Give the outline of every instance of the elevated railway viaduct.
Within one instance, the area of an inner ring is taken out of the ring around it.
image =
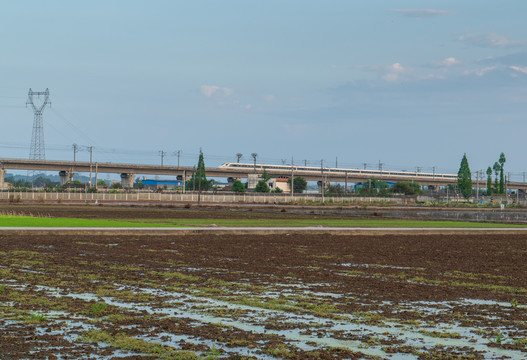
[[[438,187],[456,184],[457,176],[453,174],[439,174],[391,171],[360,170],[356,169],[315,168],[296,166],[282,166],[259,164],[240,164],[236,166],[226,164],[219,167],[206,168],[207,177],[234,178],[243,179],[254,173],[262,174],[264,168],[270,176],[283,177],[300,176],[309,181],[338,182],[352,183],[369,181],[367,180],[373,178],[380,180],[396,182],[403,181],[417,182],[421,185]],[[123,186],[127,188],[132,187],[136,174],[179,176],[183,179],[188,180],[194,171],[194,167],[182,166],[169,166],[100,162],[62,161],[47,160],[5,159],[0,158],[0,188],[3,188],[5,175],[7,170],[58,171],[61,178],[62,183],[72,179],[74,173],[89,173],[94,176],[96,184],[99,173],[109,173],[120,174]],[[507,189],[527,190],[527,183],[519,182],[507,182]],[[473,186],[486,187],[486,179],[479,179],[479,181],[473,180]]]

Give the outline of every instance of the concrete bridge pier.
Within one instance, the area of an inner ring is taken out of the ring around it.
[[[60,181],[60,185],[65,185],[68,181],[72,181],[73,179],[73,175],[74,175],[73,171],[60,171],[59,173]]]
[[[121,173],[121,184],[124,189],[128,189],[133,188],[135,176],[135,174],[131,173]]]
[[[323,190],[321,189],[327,190],[327,189],[330,184],[330,182],[328,181],[323,181],[325,182],[319,181],[317,181],[318,189],[318,190],[321,194]]]
[[[6,169],[2,168],[0,170],[0,189],[4,189],[5,187],[5,181]]]

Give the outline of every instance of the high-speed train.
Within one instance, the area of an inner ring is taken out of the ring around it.
[[[342,174],[377,177],[397,177],[406,178],[410,177],[432,179],[457,180],[457,174],[430,173],[422,172],[395,171],[381,170],[372,170],[354,169],[336,168],[308,166],[300,166],[294,165],[293,168],[294,171],[318,172],[322,171],[327,174]],[[291,165],[250,164],[248,163],[225,163],[219,167],[222,168],[236,168],[250,171],[252,170],[263,171],[264,169],[269,170],[274,170],[291,171],[292,169]]]

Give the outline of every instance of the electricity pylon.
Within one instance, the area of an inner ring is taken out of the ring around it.
[[[43,123],[42,114],[44,109],[46,105],[51,104],[49,97],[49,88],[42,92],[34,92],[30,87],[28,94],[28,99],[25,106],[30,105],[34,112],[34,118],[30,151],[29,159],[41,160],[45,160],[45,149],[44,140]],[[35,105],[33,98],[34,94],[40,98],[40,96],[44,96],[44,102],[39,106]]]

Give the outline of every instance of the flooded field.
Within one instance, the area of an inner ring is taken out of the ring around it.
[[[2,359],[139,359],[507,359],[527,359],[527,261],[527,237],[522,235],[420,236],[360,236],[292,235],[255,235],[161,236],[0,236],[0,350]]]

